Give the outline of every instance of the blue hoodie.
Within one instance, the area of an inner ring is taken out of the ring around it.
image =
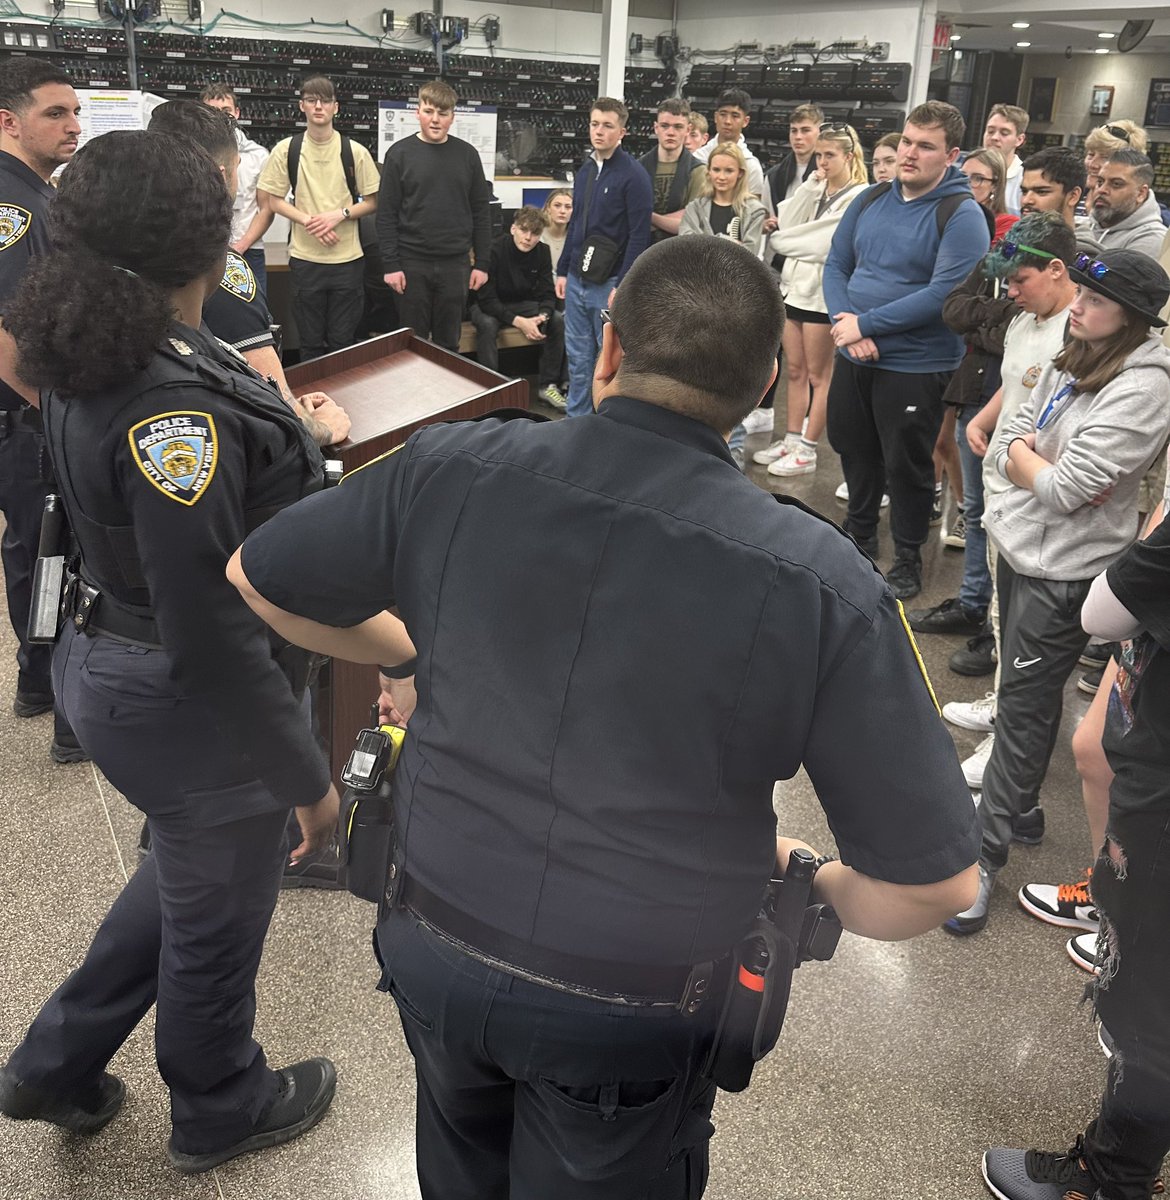
[[[989,248],[987,221],[975,200],[960,206],[947,223],[940,244],[935,209],[940,199],[953,194],[971,194],[967,178],[959,168],[950,166],[937,187],[920,197],[904,201],[899,181],[866,207],[864,193],[848,208],[835,233],[823,275],[823,291],[829,315],[847,311],[857,314],[862,335],[873,338],[881,355],[877,362],[856,364],[914,374],[954,370],[965,353],[962,339],[947,328],[942,318],[943,302],[952,289],[963,281]]]

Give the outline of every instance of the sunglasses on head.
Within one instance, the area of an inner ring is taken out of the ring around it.
[[[1117,125],[1106,125],[1104,128],[1105,132],[1116,138],[1123,141],[1128,144],[1130,143],[1130,133],[1123,128]]]
[[[1082,253],[1075,258],[1073,265],[1075,269],[1096,280],[1100,280],[1109,273],[1110,269],[1107,265],[1098,260],[1094,260],[1090,254]]]
[[[822,136],[826,134],[835,135],[840,135],[848,138],[850,145],[850,153],[854,152],[857,147],[850,129],[847,125],[841,124],[822,124],[818,132]]]
[[[1059,256],[1048,251],[1006,239],[1000,242],[999,251],[1004,259],[1010,260],[1020,253],[1024,253],[1045,259],[1056,260]]]

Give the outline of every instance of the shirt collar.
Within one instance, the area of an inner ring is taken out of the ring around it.
[[[656,434],[714,455],[735,466],[727,443],[715,429],[699,421],[654,404],[625,396],[610,396],[603,400],[597,410],[597,415]]]
[[[44,180],[20,159],[6,151],[0,151],[0,169],[5,171],[23,181],[30,187],[38,191],[48,199],[55,195],[56,189]]]

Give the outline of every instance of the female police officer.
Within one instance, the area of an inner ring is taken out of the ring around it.
[[[335,823],[337,798],[302,712],[296,660],[275,645],[223,576],[227,559],[249,529],[321,484],[321,459],[298,419],[274,389],[199,328],[202,302],[222,279],[232,205],[219,170],[190,139],[147,132],[115,132],[87,144],[63,178],[50,220],[55,248],[28,275],[5,320],[18,345],[21,376],[41,390],[47,437],[62,496],[81,553],[79,574],[67,590],[65,626],[54,655],[54,686],[82,744],[112,783],[147,815],[155,848],[116,900],[82,964],[51,997],[0,1075],[0,1110],[16,1119],[42,1119],[78,1132],[96,1132],[118,1112],[125,1087],[104,1068],[147,1010],[157,1004],[157,1064],[171,1094],[170,1160],[180,1171],[204,1171],[237,1154],[290,1139],[320,1120],[332,1099],[336,1072],[326,1058],[272,1071],[252,1036],[255,974],[278,891],[288,808],[295,805],[304,837],[294,861],[325,842]]]

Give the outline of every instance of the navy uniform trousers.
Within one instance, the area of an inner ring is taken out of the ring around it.
[[[52,646],[28,644],[27,633],[32,591],[32,579],[39,546],[40,527],[45,498],[51,489],[51,476],[43,436],[38,432],[22,428],[21,412],[3,411],[0,415],[0,509],[4,514],[6,522],[1,548],[9,615],[18,641],[18,689],[23,692],[49,693],[51,687],[50,670]]]
[[[712,1041],[721,1003],[716,995],[694,1016],[683,1016],[673,1006],[633,1007],[569,994],[511,976],[466,954],[406,909],[395,909],[379,924],[374,941],[384,970],[380,987],[394,996],[417,1073],[417,1167],[423,1200],[698,1200],[706,1184],[715,1086],[698,1073]]]
[[[251,1034],[255,1010],[254,980],[280,884],[288,809],[258,810],[256,783],[245,761],[232,762],[211,714],[199,703],[177,696],[166,652],[121,643],[105,635],[81,636],[67,623],[53,659],[58,698],[79,739],[112,784],[149,818],[153,850],[128,882],[99,929],[82,964],[49,999],[10,1060],[9,1067],[23,1081],[61,1095],[89,1089],[150,1007],[156,1005],[156,1054],[161,1075],[170,1089],[174,1148],[182,1153],[204,1153],[246,1138],[277,1093],[277,1078]]]

